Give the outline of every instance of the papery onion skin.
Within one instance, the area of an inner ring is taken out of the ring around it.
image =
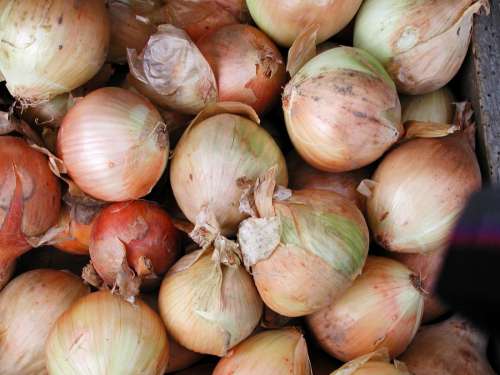
[[[159,309],[168,331],[178,343],[190,350],[201,353],[222,356],[230,349],[250,335],[259,323],[262,312],[263,305],[250,275],[240,265],[230,266],[220,265],[213,261],[210,250],[201,256],[200,250],[189,254],[180,259],[171,269],[163,281],[159,295]]]
[[[308,26],[312,24],[318,24],[320,27],[318,34],[318,43],[322,42],[329,38],[341,30],[352,20],[359,8],[362,2],[361,0],[329,0],[320,2],[309,0],[304,1],[288,0],[247,0],[247,5],[253,19],[260,28],[279,44],[285,47],[290,47],[299,34]]]
[[[447,87],[443,88],[424,95],[416,96],[406,96],[401,99],[402,111],[402,119],[403,123],[407,121],[432,122],[443,124],[451,124],[452,122],[455,111],[453,103],[455,99],[452,93]]]
[[[307,345],[302,333],[295,328],[285,328],[278,330],[273,330],[259,333],[249,338],[230,351],[225,357],[221,359],[214,370],[213,375],[223,375],[236,374],[241,375],[266,374],[281,374],[306,375],[312,374],[311,367],[307,351]]]
[[[12,95],[28,103],[36,103],[70,91],[90,80],[99,70],[104,62],[108,49],[110,34],[109,22],[104,2],[100,0],[90,0],[82,2],[59,0],[41,3],[37,0],[16,1],[6,0],[0,6],[0,12],[5,23],[2,28],[1,37],[3,41],[0,47],[0,69],[7,80],[7,86]]]
[[[266,112],[277,100],[286,79],[285,64],[280,52],[269,38],[255,27],[237,24],[223,27],[216,31],[198,40],[196,44],[213,69],[218,86],[220,101],[237,101],[250,105],[259,114]]]
[[[283,96],[283,109],[288,132],[296,150],[307,163],[320,170],[332,172],[344,172],[361,168],[376,160],[399,139],[402,133],[400,103],[394,84],[378,61],[364,51],[349,47],[339,47],[325,51],[305,64],[286,86]]]
[[[372,197],[367,199],[367,217],[374,239],[387,250],[408,253],[422,253],[441,249],[447,245],[448,237],[469,196],[481,188],[481,175],[476,156],[469,144],[465,133],[458,133],[443,138],[423,139],[413,139],[403,144],[389,153],[382,161],[371,178],[376,182]]]
[[[97,199],[114,202],[137,199],[148,194],[160,178],[166,166],[169,148],[168,135],[160,115],[156,109],[148,100],[141,96],[120,88],[107,87],[94,91],[78,102],[65,116],[58,135],[57,144],[58,154],[64,162],[70,176],[80,189]]]
[[[16,261],[12,261],[5,264],[0,264],[0,290],[9,282],[15,270]]]
[[[415,335],[420,324],[423,310],[423,295],[419,288],[418,277],[402,264],[392,259],[370,256],[367,261],[363,272],[341,298],[327,308],[307,317],[307,323],[316,339],[324,350],[335,357],[343,361],[349,361],[383,347],[388,349],[391,357],[396,357],[406,349]]]
[[[42,235],[57,221],[61,203],[61,194],[59,182],[50,170],[47,157],[29,146],[25,140],[9,136],[0,136],[0,263],[8,262],[14,259],[32,247],[29,240]]]
[[[45,366],[45,343],[50,331],[58,318],[78,299],[89,293],[89,289],[78,277],[67,272],[45,269],[39,269],[22,274],[12,281],[0,294],[0,329],[2,336],[0,343],[0,374],[5,375],[36,375],[47,374]]]

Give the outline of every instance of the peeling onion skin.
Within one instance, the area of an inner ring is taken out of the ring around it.
[[[356,279],[351,287],[332,305],[314,314],[307,317],[307,323],[314,336],[323,349],[331,355],[343,361],[350,361],[358,357],[372,352],[383,347],[387,348],[391,357],[397,357],[408,347],[419,328],[422,316],[424,299],[418,284],[418,279],[407,267],[392,259],[369,256],[362,274]]]
[[[80,299],[68,310],[59,319],[50,333],[46,346],[47,369],[51,375],[102,375],[105,368],[105,374],[135,375],[139,374],[158,375],[163,375],[169,358],[169,351],[167,335],[159,316],[141,300],[137,300],[135,304],[131,304],[120,297],[112,294],[108,291],[98,291]]]
[[[290,47],[300,33],[309,25],[317,23],[320,27],[318,34],[318,44],[329,38],[344,28],[353,19],[363,0],[328,0],[324,1],[310,0],[303,1],[291,0],[247,0],[247,5],[251,15],[258,27],[268,34],[278,44],[285,47]]]
[[[80,189],[95,198],[112,202],[138,199],[149,193],[160,178],[166,167],[169,148],[168,136],[160,114],[146,98],[121,88],[105,87],[94,91],[79,101],[65,116],[58,134],[57,143],[58,155],[64,162],[70,176]]]
[[[237,24],[223,27],[198,40],[196,44],[212,68],[214,72],[218,86],[220,101],[238,101],[252,106],[257,113],[261,114],[267,111],[279,99],[281,88],[285,83],[286,75],[284,60],[280,52],[269,38],[257,28],[247,25]]]
[[[59,317],[77,300],[90,292],[89,288],[76,276],[64,271],[59,271],[47,269],[39,269],[22,274],[13,280],[0,294],[0,329],[2,336],[0,343],[0,374],[5,375],[41,375],[46,374],[45,343],[50,331]]]
[[[16,261],[12,261],[5,264],[0,264],[0,292],[4,286],[9,282],[15,270]]]
[[[305,64],[286,86],[283,95],[283,109],[288,133],[297,151],[308,164],[320,170],[330,172],[347,172],[364,167],[378,159],[398,140],[403,132],[400,103],[394,84],[378,61],[364,51],[349,47],[339,47],[325,51]]]
[[[99,71],[107,56],[110,34],[109,20],[103,0],[72,1],[62,0],[53,0],[49,1],[29,0],[21,1],[5,0],[0,5],[0,13],[5,24],[2,25],[0,52],[0,70],[6,78],[8,88],[11,94],[22,101],[29,104],[51,99],[56,96],[71,91],[89,80]]]
[[[9,136],[0,136],[0,263],[10,262],[31,248],[28,238],[32,238],[43,235],[49,228],[57,222],[61,203],[61,193],[59,181],[50,170],[47,157],[29,146],[25,140]]]

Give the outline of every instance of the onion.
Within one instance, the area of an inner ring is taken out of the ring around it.
[[[169,148],[168,136],[160,115],[151,103],[141,96],[119,88],[108,87],[96,90],[78,102],[65,116],[58,135],[57,144],[58,151],[71,177],[81,190],[95,198],[107,201],[121,201],[139,198],[149,193],[160,178],[166,166]]]
[[[286,328],[279,330],[274,330],[260,333],[249,338],[233,349],[223,358],[219,361],[212,375],[225,375],[234,374],[243,375],[266,374],[278,374],[311,375],[312,372],[307,350],[307,344],[301,332],[294,328]]]
[[[133,78],[131,82],[137,90],[162,107],[188,114],[196,114],[203,109],[206,105],[217,101],[217,87],[214,75],[210,66],[199,50],[184,31],[171,25],[159,25],[157,33],[151,36],[145,48],[139,53],[133,49],[128,49],[128,62]]]
[[[405,364],[396,360],[394,365],[390,363],[390,359],[386,350],[380,350],[380,351],[368,354],[355,359],[346,364],[336,371],[335,371],[330,375],[412,375],[407,369]]]
[[[339,47],[325,51],[305,64],[286,86],[283,97],[283,108],[288,132],[295,147],[304,160],[317,169],[333,172],[342,172],[357,169],[367,165],[376,160],[399,139],[403,129],[400,123],[400,105],[395,86],[381,65],[372,57],[362,50],[346,47]]]
[[[438,90],[424,95],[416,96],[409,96],[403,97],[401,102],[402,106],[402,118],[403,122],[410,121],[433,122],[436,123],[448,124],[452,123],[454,115],[454,96],[448,88],[445,87]]]
[[[15,270],[16,261],[12,261],[5,264],[1,264],[0,267],[0,290],[9,282]]]
[[[163,375],[168,362],[169,350],[166,332],[159,316],[143,302],[139,300],[133,305],[107,291],[94,292],[79,300],[57,321],[48,338],[46,346],[47,370],[52,375],[97,375],[103,374],[103,370],[109,374],[132,375],[140,374]]]
[[[50,170],[47,158],[41,153],[32,148],[22,139],[9,136],[0,136],[0,143],[0,264],[8,263],[37,244],[39,239],[57,220],[59,213],[61,201],[61,194],[59,182]]]
[[[354,46],[368,51],[382,62],[395,82],[399,91],[412,95],[429,93],[443,87],[455,76],[462,64],[467,53],[471,36],[474,15],[484,8],[489,12],[489,0],[434,1],[428,0],[416,2],[412,0],[368,0],[363,3],[356,19],[354,34]]]
[[[81,281],[78,277],[67,272],[45,269],[41,269],[22,274],[12,281],[0,294],[0,330],[2,334],[0,342],[0,374],[5,375],[36,375],[47,374],[45,367],[45,343],[50,331],[59,317],[79,298],[89,293],[89,289]]]
[[[201,353],[223,356],[233,347],[249,336],[259,323],[263,306],[251,277],[240,264],[239,258],[233,249],[227,248],[222,250],[216,249],[198,250],[183,257],[172,267],[161,285],[159,297],[159,309],[168,331],[177,342],[189,350]]]
[[[338,301],[326,308],[308,317],[307,322],[312,332],[323,349],[330,354],[343,361],[349,361],[383,347],[387,348],[392,358],[396,357],[404,351],[410,343],[418,330],[421,321],[424,300],[420,288],[420,279],[406,267],[400,263],[391,259],[369,256],[362,274],[355,280],[353,285]]]
[[[255,111],[260,114],[269,110],[280,96],[281,88],[285,84],[286,76],[285,66],[281,54],[274,44],[266,35],[256,28],[248,25],[241,25],[237,24],[223,27],[216,31],[209,34],[197,41],[197,46],[213,69],[218,86],[220,101],[238,101],[252,106]]]
[[[49,3],[40,4],[39,0],[26,0],[21,2],[10,0],[4,0],[0,6],[3,22],[0,36],[3,41],[0,45],[0,70],[6,79],[8,89],[12,95],[28,103],[35,103],[49,99],[72,90],[83,84],[98,72],[105,60],[108,48],[110,31],[108,17],[103,0],[90,0],[82,2],[75,2],[64,0],[54,0]]]
[[[362,0],[336,0],[318,1],[308,0],[304,1],[288,0],[247,0],[247,5],[251,15],[256,24],[273,39],[279,44],[286,47],[290,47],[299,34],[308,26],[315,23],[319,26],[318,37],[318,43],[322,42],[329,38],[341,30],[353,19],[361,4]]]
[[[486,335],[481,332],[465,320],[459,317],[454,317],[442,323],[422,327],[416,336],[414,341],[401,358],[407,365],[410,371],[415,375],[453,375],[457,374],[464,375],[494,375],[495,373],[488,362],[486,354],[488,340]]]
[[[224,235],[233,234],[237,231],[237,226],[247,216],[239,211],[239,201],[244,189],[238,185],[238,181],[255,179],[274,165],[278,166],[277,182],[281,185],[286,185],[288,180],[285,160],[280,150],[270,135],[256,124],[260,121],[250,107],[237,103],[219,103],[206,109],[193,121],[180,140],[176,147],[170,170],[170,180],[177,203],[187,218],[194,224],[204,210],[214,216],[219,231]]]

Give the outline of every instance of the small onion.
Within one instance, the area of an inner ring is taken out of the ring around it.
[[[223,356],[233,347],[249,336],[258,325],[262,312],[263,305],[251,277],[239,263],[238,256],[229,250],[225,252],[202,250],[198,250],[183,257],[172,267],[161,285],[159,297],[159,309],[168,331],[177,342],[189,350],[201,353]]]
[[[294,328],[283,328],[285,329],[267,331],[255,335],[249,338],[230,351],[225,357],[221,359],[214,370],[213,375],[225,375],[236,374],[240,375],[273,374],[312,375],[311,365],[309,359],[306,341],[301,332]]]
[[[416,336],[414,341],[401,358],[407,365],[412,374],[417,375],[492,375],[496,374],[489,364],[486,353],[488,341],[487,336],[461,317],[454,317],[442,323],[422,327]]]
[[[410,121],[431,122],[435,123],[448,124],[452,123],[455,111],[454,108],[454,97],[452,93],[448,88],[445,87],[438,90],[424,95],[410,96],[403,97],[401,101],[402,109],[402,122]]]
[[[390,363],[390,359],[386,350],[380,350],[380,351],[368,354],[355,359],[347,363],[339,369],[330,375],[413,375],[408,370],[405,364],[396,360],[394,365]]]
[[[489,0],[434,1],[430,0],[417,1],[411,0],[365,0],[356,19],[354,34],[354,46],[368,51],[382,62],[395,82],[399,91],[412,95],[429,93],[443,87],[455,76],[462,64],[467,53],[471,37],[474,15],[484,8],[489,11]]]
[[[0,290],[9,282],[15,270],[16,261],[11,261],[4,264],[0,264]]]
[[[104,370],[106,374],[134,375],[141,374],[163,375],[169,358],[169,350],[166,332],[159,316],[143,302],[139,300],[133,305],[107,291],[99,291],[80,299],[58,319],[47,340],[46,349],[47,369],[51,375],[102,375]]]
[[[420,325],[424,302],[418,277],[402,264],[391,259],[369,256],[362,274],[355,280],[353,285],[340,299],[330,306],[308,317],[307,322],[312,332],[324,350],[342,361],[349,361],[384,347],[388,349],[391,357],[395,357],[402,353],[410,344]]]
[[[400,103],[394,84],[378,61],[362,50],[346,47],[339,47],[325,51],[305,64],[286,86],[283,97],[283,108],[288,132],[295,147],[304,160],[317,169],[333,172],[342,172],[357,169],[367,165],[381,157],[399,138],[403,130],[400,120]]]
[[[196,118],[185,132],[176,147],[170,170],[170,180],[176,200],[183,213],[192,223],[196,222],[199,214],[205,209],[215,216],[220,231],[223,235],[236,233],[238,224],[247,216],[239,211],[239,200],[244,190],[238,185],[238,179],[254,180],[274,165],[278,166],[277,182],[281,185],[286,185],[288,180],[285,160],[279,148],[270,135],[257,124],[258,118],[250,107],[237,103],[220,103],[209,107]]]
[[[0,374],[5,375],[38,375],[47,374],[45,366],[45,343],[50,331],[59,317],[79,298],[89,293],[89,290],[78,277],[67,272],[45,269],[41,269],[24,273],[12,281],[0,294]]]
[[[284,84],[286,79],[285,65],[281,54],[272,41],[263,33],[255,27],[237,24],[224,27],[198,40],[196,44],[212,68],[218,85],[219,101],[238,101],[251,106],[259,114],[267,111],[276,101],[280,97],[281,88]]]
[[[150,283],[166,272],[175,261],[179,253],[179,236],[168,214],[156,204],[145,201],[130,201],[128,202],[114,203],[103,209],[96,217],[93,225],[89,247],[92,265],[107,286],[118,286],[120,294],[128,298],[137,295],[139,286],[143,282]]]
[[[27,103],[37,103],[70,91],[85,83],[98,72],[105,60],[110,37],[109,22],[104,0],[89,0],[81,2],[57,0],[42,4],[37,0],[26,0],[22,1],[4,0],[0,6],[0,14],[2,14],[2,22],[0,52],[0,70],[6,79],[8,88],[12,95]]]
[[[303,1],[291,0],[247,0],[247,5],[251,15],[256,24],[273,39],[279,44],[289,48],[301,32],[308,26],[312,24],[316,24],[320,27],[318,33],[318,43],[322,42],[329,38],[341,30],[353,19],[363,0],[328,0],[324,1],[308,0]]]
[[[65,116],[58,135],[57,144],[58,154],[62,158],[70,176],[81,190],[95,198],[107,201],[121,201],[135,199],[142,197],[150,192],[165,170],[169,148],[168,135],[160,114],[150,102],[141,96],[120,88],[107,87],[94,91],[79,101]]]

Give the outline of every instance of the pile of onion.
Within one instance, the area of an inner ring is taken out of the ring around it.
[[[70,91],[90,80],[100,69],[106,58],[110,36],[109,18],[103,0],[90,0],[75,3],[67,0],[55,0],[48,4],[41,5],[38,0],[26,0],[22,2],[7,0],[1,3],[0,12],[3,21],[0,35],[2,42],[0,46],[0,70],[7,82],[7,87],[12,95],[27,103],[36,103]]]
[[[295,317],[311,314],[333,303],[352,283],[361,272],[368,253],[369,241],[368,228],[363,216],[354,203],[334,192],[314,190],[289,191],[280,197],[280,190],[275,192],[274,169],[258,180],[253,192],[253,201],[247,205],[255,208],[251,217],[240,224],[238,238],[245,265],[251,269],[258,291],[267,306],[284,316]]]
[[[362,50],[348,47],[338,47],[323,52],[304,65],[286,86],[283,97],[283,108],[288,132],[296,149],[303,159],[312,166],[323,171],[342,172],[361,168],[380,158],[400,137],[402,132],[400,104],[395,85],[377,60]]]
[[[45,269],[41,269],[24,273],[12,281],[0,294],[0,374],[5,375],[34,375],[45,374],[45,343],[50,331],[59,317],[78,299],[88,294],[89,290],[78,277],[67,272]]]
[[[448,88],[445,87],[438,90],[423,95],[409,96],[405,96],[401,98],[402,112],[402,119],[403,123],[409,121],[416,121],[443,124],[448,124],[452,123],[455,114],[454,101],[454,97],[452,93]]]
[[[95,198],[106,201],[122,201],[140,198],[149,193],[160,178],[166,167],[169,149],[169,143],[167,130],[159,113],[153,105],[142,96],[120,88],[107,87],[96,90],[77,102],[65,116],[57,137],[57,150],[70,176],[82,191]]]
[[[349,361],[383,347],[387,348],[391,357],[397,357],[408,347],[419,328],[422,316],[424,302],[419,277],[402,264],[392,259],[370,256],[367,261],[362,274],[356,279],[351,287],[332,305],[312,315],[307,317],[307,323],[313,334],[323,349],[330,354],[343,361]]]
[[[404,362],[396,361],[392,365],[390,362],[390,358],[386,349],[381,349],[381,350],[361,356],[347,363],[336,371],[335,371],[330,375],[413,375],[408,370]]]
[[[220,101],[238,101],[251,106],[259,114],[266,112],[279,99],[281,88],[285,83],[286,75],[284,61],[279,51],[271,40],[257,28],[247,25],[236,24],[224,27],[198,40],[196,44],[213,70],[217,82]]]
[[[354,34],[354,46],[368,51],[382,62],[395,82],[399,91],[412,95],[429,93],[446,85],[456,74],[462,65],[467,53],[471,37],[474,15],[484,9],[489,12],[489,0],[439,1],[426,0],[417,2],[410,0],[368,0],[363,2],[356,19]]]

